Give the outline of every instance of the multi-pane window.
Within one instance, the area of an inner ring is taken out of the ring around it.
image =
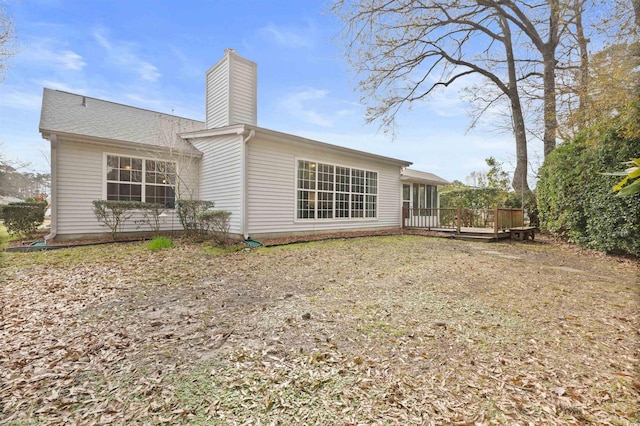
[[[333,208],[334,182],[335,178],[334,173],[334,166],[320,163],[317,163],[317,188],[318,194],[317,217],[321,219],[326,219],[333,218]]]
[[[297,203],[298,218],[305,219],[311,219],[315,218],[316,182],[316,164],[308,161],[299,161],[298,168],[298,179],[297,186],[298,190]]]
[[[297,219],[318,219],[373,218],[377,217],[377,172],[299,160],[298,165],[297,194]]]
[[[336,205],[335,214],[336,218],[350,218],[350,181],[351,177],[349,168],[336,166]]]
[[[368,171],[366,173],[366,193],[365,216],[368,218],[376,218],[377,194],[377,173]]]
[[[143,160],[129,157],[107,156],[107,200],[142,201],[143,173]]]
[[[365,171],[357,169],[352,169],[351,186],[351,190],[352,194],[351,199],[351,218],[359,218],[364,217],[365,182]]]
[[[107,155],[107,200],[141,201],[160,204],[169,208],[175,208],[175,194],[176,170],[175,163],[155,160],[144,160],[139,158]]]

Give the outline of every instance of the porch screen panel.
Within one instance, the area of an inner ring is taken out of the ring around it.
[[[427,185],[427,208],[433,209],[437,208],[437,186],[431,185]]]

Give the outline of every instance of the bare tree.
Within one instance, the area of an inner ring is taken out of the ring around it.
[[[517,162],[513,183],[514,189],[530,191],[526,181],[527,153],[526,127],[517,82],[528,77],[516,61],[514,41],[511,28],[512,23],[500,7],[483,5],[473,1],[442,0],[421,2],[408,0],[386,1],[359,1],[337,0],[331,10],[346,23],[342,34],[347,44],[347,59],[355,71],[361,75],[360,89],[364,94],[361,99],[367,106],[367,122],[379,121],[383,130],[394,132],[396,114],[402,107],[424,99],[441,87],[446,87],[471,75],[480,75],[484,81],[497,89],[494,97],[484,100],[486,104],[480,114],[504,99],[508,101],[511,117],[511,130],[515,137]]]
[[[557,62],[556,50],[568,24],[565,18],[567,14],[567,6],[562,0],[540,0],[536,1],[524,0],[477,0],[478,3],[492,8],[500,15],[516,26],[522,34],[526,36],[541,57],[542,67],[541,77],[543,82],[543,108],[544,130],[543,140],[545,157],[555,148],[558,126],[556,96],[556,82],[555,75]]]
[[[567,35],[562,41],[559,48],[557,70],[559,134],[562,139],[570,139],[582,130],[595,124],[599,118],[615,114],[621,106],[631,101],[637,95],[639,86],[638,67],[640,63],[640,43],[638,43],[638,27],[635,21],[634,0],[611,2],[607,0],[568,0]],[[590,51],[591,40],[589,34],[595,35],[598,39],[596,45],[602,46],[599,51]]]
[[[158,114],[152,137],[155,143],[152,147],[145,151],[144,155],[152,158],[157,161],[158,170],[163,176],[165,181],[170,183],[175,191],[176,199],[192,199],[197,198],[200,158],[199,154],[195,148],[181,138],[178,134],[198,130],[202,127],[201,123],[173,116]]]
[[[15,53],[15,33],[13,19],[12,17],[7,15],[6,8],[2,7],[0,10],[0,82],[4,80],[4,74],[8,68],[8,61]]]
[[[640,0],[624,0],[617,2],[605,0],[335,0],[331,10],[345,23],[342,34],[346,42],[346,56],[352,68],[361,77],[359,88],[363,94],[361,99],[367,107],[367,122],[378,121],[382,129],[393,133],[396,115],[401,108],[426,98],[440,87],[447,87],[472,75],[482,75],[483,82],[466,87],[467,99],[471,101],[473,119],[471,125],[489,111],[499,110],[496,106],[508,104],[509,120],[503,128],[513,131],[516,144],[516,166],[512,184],[515,190],[527,190],[527,138],[533,136],[543,140],[545,158],[555,147],[560,129],[559,112],[565,116],[571,116],[575,127],[584,128],[592,119],[587,112],[593,110],[594,91],[599,91],[590,60],[593,55],[589,51],[588,25],[603,27],[617,36],[604,35],[607,39],[637,50],[629,40],[637,41],[638,26],[631,23],[638,15]],[[635,67],[616,67],[631,78],[636,78]],[[566,131],[560,133],[563,137],[574,133]]]

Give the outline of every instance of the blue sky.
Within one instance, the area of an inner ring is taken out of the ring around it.
[[[364,120],[365,108],[359,104],[356,76],[349,72],[339,40],[340,23],[326,12],[326,1],[308,0],[130,1],[0,0],[14,20],[18,39],[18,50],[0,86],[0,150],[6,158],[31,162],[33,171],[49,171],[43,151],[48,151],[48,142],[41,139],[38,127],[43,86],[200,120],[204,120],[204,75],[207,69],[221,58],[225,48],[234,48],[242,56],[258,63],[258,126],[414,162],[412,168],[434,173],[448,180],[464,180],[471,171],[487,169],[484,159],[493,156],[504,162],[505,169],[511,170],[516,146],[511,135],[493,133],[487,123],[467,132],[469,119],[459,95],[462,85],[435,94],[432,98],[401,113],[395,141],[378,130],[377,124],[367,125]],[[535,162],[535,148],[530,148],[530,159]]]

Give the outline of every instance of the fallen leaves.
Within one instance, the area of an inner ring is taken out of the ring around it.
[[[496,249],[523,258],[517,262],[481,253],[485,245],[412,237],[381,237],[357,240],[322,242],[209,257],[196,245],[185,245],[155,257],[138,244],[7,255],[0,292],[0,425],[31,420],[41,423],[132,424],[228,423],[233,424],[618,424],[634,421],[640,389],[636,375],[639,355],[637,267],[602,258],[584,260],[574,254],[534,245],[495,245]],[[578,284],[570,272],[549,267],[565,264],[587,272]]]

